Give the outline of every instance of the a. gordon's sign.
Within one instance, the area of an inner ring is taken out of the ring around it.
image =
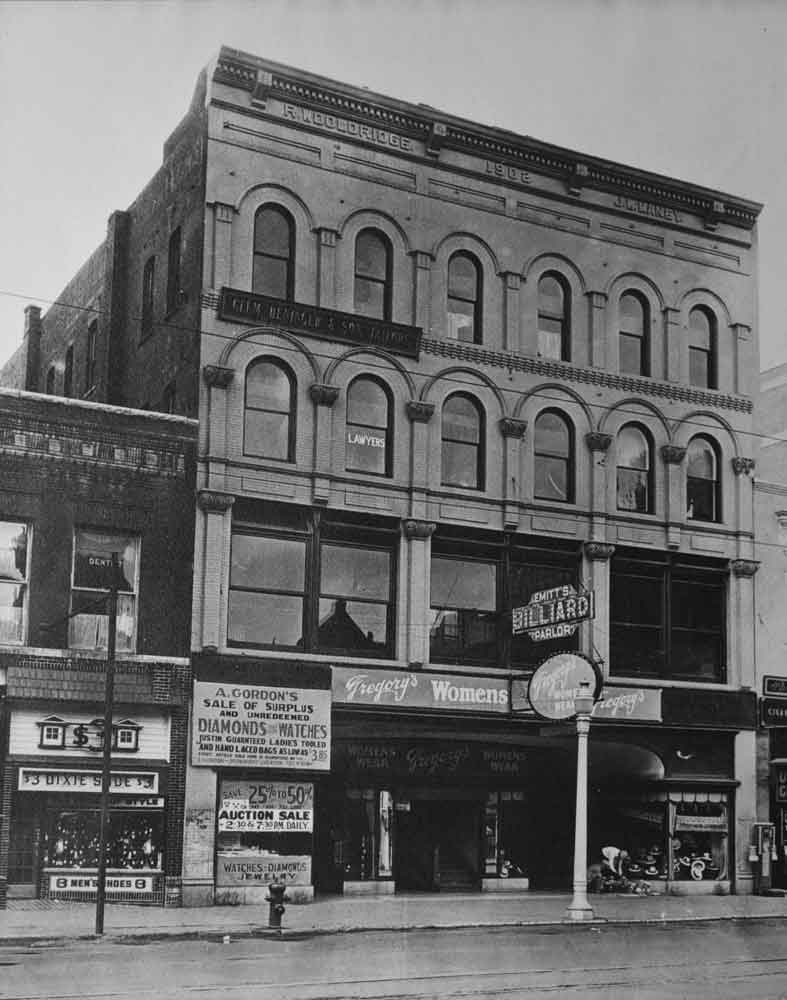
[[[507,678],[479,677],[460,675],[335,667],[332,671],[332,690],[334,703],[387,707],[441,709],[451,711],[461,711],[509,713],[509,682]]]

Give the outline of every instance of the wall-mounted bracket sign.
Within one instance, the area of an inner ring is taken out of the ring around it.
[[[781,698],[760,698],[761,722],[762,726],[767,727],[787,727],[787,699]]]
[[[768,696],[783,697],[787,697],[787,677],[769,676],[763,676],[763,695]]]
[[[527,605],[512,609],[512,635],[528,634],[531,639],[537,641],[551,640],[569,637],[574,634],[580,622],[594,617],[594,592],[582,589],[578,590],[570,584],[535,592]]]
[[[528,689],[528,700],[532,708],[540,717],[553,721],[565,721],[575,716],[575,700],[582,693],[582,684],[588,682],[594,701],[599,697],[602,685],[602,678],[598,668],[585,654],[570,652],[563,652],[550,657],[538,666],[531,677]]]
[[[331,340],[378,348],[418,360],[422,333],[421,328],[279,299],[230,288],[222,287],[220,295],[218,314],[220,319],[260,326],[282,326],[297,333]]]

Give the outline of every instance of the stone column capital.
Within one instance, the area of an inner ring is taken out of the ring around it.
[[[402,532],[405,538],[410,539],[419,539],[424,540],[431,537],[437,527],[437,523],[413,519],[406,519],[402,521]]]
[[[507,438],[523,438],[526,432],[527,426],[527,421],[510,417],[504,417],[499,420],[499,427],[502,435]]]
[[[197,499],[199,507],[207,512],[224,513],[232,507],[236,498],[234,495],[212,490],[203,489],[198,491],[197,495]]]
[[[407,415],[411,422],[428,423],[431,419],[435,409],[434,404],[419,400],[410,400],[406,402],[406,409]]]
[[[511,271],[501,271],[500,274],[504,281],[506,289],[512,291],[517,291],[520,289],[522,281],[522,277],[519,272]]]
[[[434,257],[429,251],[413,250],[408,253],[414,260],[416,267],[423,270],[430,270]]]
[[[602,309],[606,307],[608,296],[606,292],[590,290],[586,294],[592,307],[598,309]]]
[[[686,448],[673,445],[663,445],[661,448],[661,454],[663,461],[667,464],[672,464],[676,465],[682,462],[686,453]]]
[[[606,561],[611,558],[615,550],[615,546],[611,544],[595,541],[589,541],[584,543],[584,554],[589,560],[596,561]]]
[[[588,449],[594,452],[606,452],[611,444],[612,436],[601,432],[593,431],[585,434],[585,439]]]
[[[736,456],[731,460],[734,473],[738,476],[741,475],[750,475],[754,472],[755,466],[755,459]]]
[[[318,227],[314,230],[318,236],[320,246],[331,247],[335,247],[340,236],[339,231],[326,227]]]
[[[734,576],[740,578],[752,578],[756,573],[760,565],[759,561],[744,559],[736,559],[731,561],[730,566],[731,571]]]
[[[205,365],[202,370],[205,383],[212,388],[217,388],[226,389],[232,381],[234,376],[234,369],[213,365]]]
[[[339,394],[339,389],[338,387],[322,383],[313,383],[309,388],[309,392],[312,399],[317,405],[332,407],[335,403]]]
[[[232,223],[235,212],[235,208],[231,205],[219,202],[215,202],[214,205],[215,218],[217,222]]]

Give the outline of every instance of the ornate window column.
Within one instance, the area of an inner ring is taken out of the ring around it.
[[[317,504],[326,504],[330,496],[330,474],[337,456],[333,452],[333,416],[332,409],[339,395],[339,388],[323,383],[313,383],[308,391],[315,405],[315,432],[314,437],[315,449],[313,467],[315,471],[313,490],[313,502]]]
[[[604,677],[609,676],[609,633],[611,584],[610,561],[615,549],[614,545],[598,541],[588,541],[583,545],[582,562],[582,579],[587,587],[594,592],[595,617],[580,626],[582,647],[592,656],[601,660],[601,667]]]
[[[520,298],[521,276],[518,272],[500,272],[504,283],[504,322],[503,331],[504,341],[502,346],[504,351],[516,352],[520,351]]]
[[[318,268],[317,305],[324,308],[335,308],[335,284],[336,250],[337,242],[340,236],[337,231],[329,228],[321,227],[315,230],[318,237]]]
[[[735,479],[735,503],[738,514],[738,521],[733,527],[739,531],[752,531],[754,523],[754,513],[753,480],[755,469],[755,460],[751,458],[736,456],[730,460]],[[722,494],[722,513],[729,508],[725,503],[726,498]],[[731,509],[732,505],[728,499],[727,503]]]
[[[223,459],[227,457],[228,444],[227,435],[228,412],[227,407],[227,391],[233,380],[235,374],[233,369],[209,364],[202,368],[203,379],[208,389],[207,420],[200,420],[200,442],[209,458]],[[209,480],[212,484],[214,476],[218,476],[223,486],[223,464],[220,470],[208,467]]]
[[[729,624],[728,681],[734,685],[743,685],[756,688],[755,663],[754,577],[760,565],[758,561],[746,558],[737,558],[730,562]]]
[[[605,292],[595,291],[588,291],[587,294],[590,310],[590,362],[591,366],[603,369],[607,367],[607,325],[606,310],[608,297]]]
[[[502,417],[499,422],[499,427],[504,440],[504,467],[503,471],[504,491],[504,529],[517,529],[519,522],[518,502],[521,498],[521,484],[519,480],[519,472],[522,466],[521,443],[525,435],[527,427],[527,421],[510,417]]]
[[[203,530],[195,532],[195,564],[198,568],[200,583],[194,593],[194,619],[193,630],[201,649],[219,649],[223,644],[222,622],[224,615],[222,604],[222,585],[225,576],[231,540],[231,509],[235,501],[235,495],[203,488],[197,492],[198,507],[204,513]]]
[[[431,268],[434,257],[428,252],[415,250],[410,252],[413,262],[414,271],[413,286],[414,299],[412,309],[413,323],[425,331],[429,331],[430,318]]]
[[[410,477],[412,493],[411,512],[414,516],[425,516],[425,495],[428,481],[429,459],[429,430],[428,425],[434,413],[435,405],[421,400],[409,400],[406,404],[406,412],[411,424]]]
[[[661,455],[666,467],[666,499],[667,547],[674,549],[680,547],[681,535],[681,526],[686,520],[686,488],[682,465],[686,452],[685,448],[668,444],[661,447]]]
[[[435,523],[412,518],[402,521],[402,542],[400,551],[399,614],[398,618],[401,631],[398,644],[399,656],[412,665],[427,663],[429,658],[430,604],[430,571],[431,537],[437,527]]]
[[[232,240],[232,224],[235,213],[234,206],[217,202],[213,206],[213,241],[212,266],[207,270],[211,275],[211,287],[218,290],[225,285],[230,285]]]

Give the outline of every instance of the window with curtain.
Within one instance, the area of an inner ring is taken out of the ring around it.
[[[648,375],[650,366],[648,335],[649,319],[647,303],[638,293],[626,293],[621,296],[619,304],[619,369],[621,373],[636,375]]]
[[[717,388],[716,359],[716,318],[705,308],[694,308],[689,315],[689,380],[692,385],[704,388]]]
[[[293,218],[285,209],[275,205],[264,205],[255,214],[254,231],[252,292],[282,299],[291,300],[294,296],[294,274],[295,230]]]
[[[259,359],[250,365],[246,373],[244,424],[244,454],[287,461],[294,461],[295,399],[295,379],[290,370],[280,362],[270,359]]]
[[[482,310],[482,284],[481,269],[477,260],[469,253],[462,251],[452,254],[448,264],[447,319],[447,334],[452,339],[479,344],[482,340],[481,314]]]
[[[354,311],[360,315],[383,320],[391,320],[391,265],[392,255],[390,243],[382,233],[374,229],[364,229],[357,235],[355,250],[354,294]]]
[[[484,418],[481,406],[474,398],[463,393],[456,393],[445,400],[442,412],[442,484],[477,489],[484,489]]]
[[[0,644],[20,644],[24,642],[26,634],[26,617],[28,600],[30,535],[30,527],[22,522],[0,521]]]
[[[391,407],[388,390],[375,378],[362,376],[353,380],[347,392],[346,443],[346,469],[382,475],[391,475],[391,452],[392,438],[390,422]]]
[[[636,425],[627,425],[619,431],[616,446],[617,472],[617,508],[621,510],[648,513],[652,512],[652,447],[649,435],[644,429]]]
[[[553,274],[544,274],[538,282],[538,356],[556,360],[570,360],[570,293],[564,279]]]
[[[112,580],[112,556],[116,555],[118,566],[118,604],[116,646],[118,650],[133,651],[136,646],[139,538],[126,533],[87,529],[76,529],[74,538],[71,601],[71,616],[69,620],[69,646],[73,648],[92,649],[106,649],[108,640],[108,594]]]
[[[697,520],[716,522],[721,519],[719,461],[715,444],[706,437],[698,436],[690,441],[687,450],[687,518]]]
[[[545,410],[537,417],[534,430],[534,496],[538,499],[562,502],[572,502],[574,498],[573,467],[573,428],[568,419],[557,410]]]

